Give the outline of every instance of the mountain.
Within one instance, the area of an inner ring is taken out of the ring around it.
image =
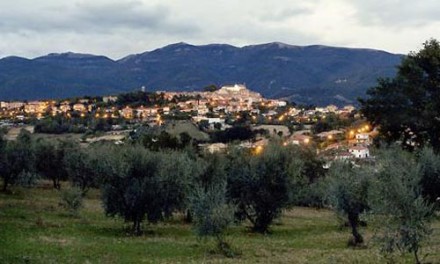
[[[7,57],[0,60],[0,100],[26,99],[59,98],[87,95],[96,95],[113,94],[138,89],[145,85],[149,91],[160,90],[187,91],[199,90],[210,84],[222,85],[238,83],[244,83],[250,89],[261,93],[267,98],[284,98],[300,103],[320,105],[334,103],[339,105],[356,101],[356,98],[365,94],[366,89],[374,85],[378,77],[391,77],[396,73],[396,67],[401,61],[402,55],[367,49],[340,48],[316,45],[312,46],[296,46],[275,42],[266,44],[246,46],[241,48],[223,44],[214,44],[198,46],[182,43],[173,44],[148,52],[131,55],[116,61],[104,56],[71,53],[51,54],[33,59],[28,59],[17,57]]]

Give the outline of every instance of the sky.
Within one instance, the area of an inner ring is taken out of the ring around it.
[[[419,50],[424,42],[432,37],[440,40],[440,0],[306,0],[120,0],[0,0],[0,58],[13,55],[32,58],[52,53],[73,52],[103,55],[116,59],[130,55],[152,50],[177,42],[184,42],[196,45],[220,43],[242,46],[273,42],[282,42],[293,45],[321,45],[378,49],[401,54]]]

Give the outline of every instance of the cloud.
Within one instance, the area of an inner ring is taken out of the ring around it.
[[[117,2],[105,5],[87,4],[78,5],[78,9],[74,16],[76,21],[83,21],[87,24],[84,26],[91,26],[97,30],[112,31],[115,29],[123,28],[128,28],[132,30],[143,30],[158,33],[189,34],[197,32],[199,28],[187,22],[172,20],[171,10],[167,7],[162,5],[147,6],[141,2],[137,1],[132,1],[130,2]]]
[[[77,3],[72,6],[66,7],[55,5],[38,10],[38,14],[33,10],[23,9],[16,12],[9,12],[5,10],[0,11],[0,32],[18,32],[22,31],[26,32],[33,31],[40,33],[51,32],[64,32],[93,33],[108,34],[116,31],[125,29],[149,32],[153,32],[157,34],[193,34],[198,32],[198,28],[190,23],[182,21],[176,21],[172,19],[172,15],[168,7],[160,5],[146,5],[139,1],[131,1],[127,2],[119,2],[103,3],[99,4],[87,2],[83,3]]]
[[[362,0],[346,0],[348,4],[350,4],[357,9],[356,15],[361,24],[365,26],[372,25],[378,25],[395,28],[410,27],[418,27],[426,25],[433,22],[440,22],[440,17],[437,12],[440,10],[440,1],[436,0],[425,0],[421,1],[403,0],[370,0],[366,1]]]
[[[422,42],[432,37],[440,39],[440,18],[435,11],[440,10],[440,1],[436,0],[411,1],[407,0],[310,0],[306,1],[294,0],[259,1],[251,0],[184,0],[72,0],[68,1],[52,0],[6,0],[0,2],[0,56],[15,55],[33,57],[52,52],[72,51],[76,52],[101,54],[116,58],[155,49],[169,44],[182,41],[193,44],[225,43],[240,46],[277,41],[295,45],[310,45],[315,44],[383,49],[393,52],[406,53],[411,50],[417,50]]]
[[[312,8],[303,6],[297,6],[299,7],[294,7],[284,8],[273,11],[267,11],[262,14],[260,18],[262,22],[269,21],[273,21],[280,22],[285,21],[293,17],[295,17],[312,14],[313,12]]]

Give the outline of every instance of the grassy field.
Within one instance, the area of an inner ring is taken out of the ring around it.
[[[348,228],[341,228],[336,216],[331,211],[306,208],[295,208],[284,213],[283,217],[273,226],[271,235],[250,234],[246,225],[235,226],[229,229],[227,239],[235,250],[239,252],[239,256],[231,259],[214,252],[214,240],[199,240],[194,234],[190,225],[186,225],[178,218],[156,225],[144,225],[145,235],[138,237],[132,237],[125,231],[127,227],[121,219],[108,218],[104,215],[97,190],[89,193],[79,217],[71,217],[59,204],[61,195],[46,184],[33,189],[14,189],[12,194],[0,193],[0,263],[383,263],[387,261],[379,254],[378,248],[372,241],[373,227],[362,229],[362,233],[366,236],[367,242],[364,248],[357,249],[347,248],[347,241],[350,234]],[[423,249],[423,254],[429,253],[424,261],[430,263],[440,263],[440,219],[433,222],[434,232],[432,239]],[[410,255],[396,257],[396,263],[413,263]]]

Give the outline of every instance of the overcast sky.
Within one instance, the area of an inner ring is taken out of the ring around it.
[[[64,52],[69,51],[105,55],[115,59],[131,54],[152,50],[176,42],[184,42],[195,44],[225,43],[240,46],[278,41],[296,45],[310,45],[317,44],[348,47],[373,48],[403,54],[420,49],[423,42],[430,38],[440,39],[440,0],[302,0],[117,0],[0,0],[0,57],[15,55],[31,58],[53,52]]]

